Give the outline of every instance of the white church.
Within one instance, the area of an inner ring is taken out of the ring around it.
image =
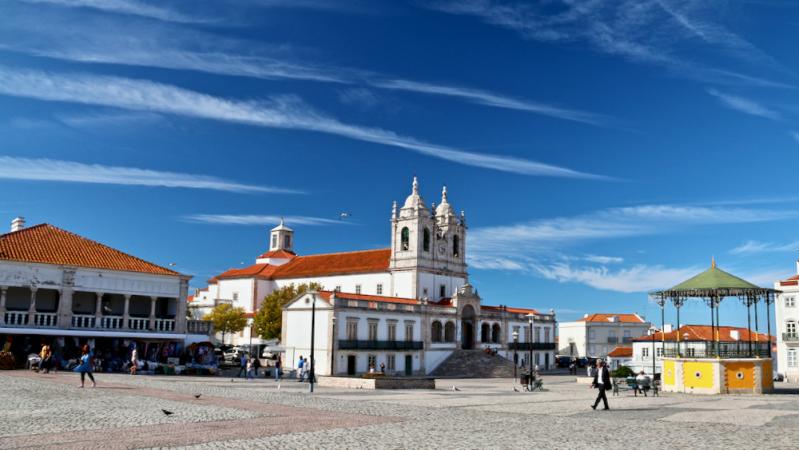
[[[469,284],[466,260],[466,221],[464,213],[456,214],[448,199],[445,186],[439,205],[428,208],[419,192],[418,181],[414,178],[411,193],[400,208],[394,201],[391,216],[391,247],[384,249],[301,256],[294,252],[294,231],[282,223],[271,230],[269,251],[259,256],[252,266],[229,270],[211,279],[207,288],[199,291],[190,299],[189,308],[200,314],[224,301],[242,307],[251,318],[266,295],[283,286],[313,282],[323,286],[320,292],[301,295],[283,309],[282,346],[286,349],[284,367],[293,368],[301,354],[307,358],[310,351],[311,307],[315,305],[315,354],[317,374],[356,375],[384,365],[387,373],[412,375],[429,374],[456,351],[490,349],[520,364],[531,359],[543,369],[554,365],[555,312],[541,313],[533,309],[484,305],[476,290]],[[248,344],[250,339],[248,326],[240,335],[234,337],[234,343]]]

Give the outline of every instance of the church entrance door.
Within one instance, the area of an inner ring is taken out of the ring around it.
[[[461,312],[461,330],[462,344],[461,348],[466,349],[472,349],[474,345],[475,331],[474,333],[475,313],[474,308],[470,305],[466,305]]]

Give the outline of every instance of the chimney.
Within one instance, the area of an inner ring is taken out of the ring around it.
[[[19,216],[15,218],[14,218],[11,223],[11,227],[10,231],[13,232],[19,231],[25,228],[25,221],[24,217]]]
[[[665,329],[663,331],[666,333],[671,333],[673,330],[673,325],[671,324],[664,324],[663,328]]]

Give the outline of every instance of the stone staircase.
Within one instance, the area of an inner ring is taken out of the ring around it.
[[[514,366],[512,362],[498,355],[493,355],[487,354],[482,350],[456,350],[435,369],[430,375],[437,378],[512,378],[514,373]]]

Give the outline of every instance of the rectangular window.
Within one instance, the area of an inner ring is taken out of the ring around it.
[[[377,321],[369,321],[368,326],[368,339],[371,341],[376,341],[377,339],[378,323]]]
[[[535,327],[534,342],[540,342],[541,338],[541,327]]]
[[[347,339],[350,340],[357,340],[358,338],[357,327],[358,329],[358,322],[354,320],[349,320],[351,321],[347,321],[347,327],[346,325],[347,335]]]
[[[396,359],[395,355],[391,354],[387,356],[387,370],[392,372],[396,370]]]
[[[341,287],[342,286],[338,285],[336,287],[335,285],[334,291],[337,292],[341,292]]]
[[[444,298],[446,295],[446,286],[442,284],[441,286],[440,284],[440,298]]]
[[[239,295],[239,293],[237,292],[233,292],[232,295],[232,299],[234,302],[238,301]]]
[[[795,307],[795,298],[791,296],[792,297],[786,297],[785,300],[785,307],[789,307],[791,308]]]
[[[648,359],[649,355],[649,349],[645,347],[645,348],[642,349],[642,358],[644,359]]]
[[[285,235],[284,238],[284,247],[285,249],[289,249],[291,246],[291,236],[289,235]]]
[[[596,330],[594,329],[590,329],[589,332],[589,339],[591,340],[595,340],[596,338]]]
[[[695,349],[693,348],[687,348],[687,356],[690,357],[694,357],[695,355]]]
[[[362,285],[358,284],[356,285],[355,286],[355,293],[357,294],[361,294],[361,286]]]
[[[797,358],[796,349],[792,348],[787,350],[787,366],[790,367],[797,367]]]
[[[396,323],[392,322],[389,322],[387,326],[388,332],[388,336],[387,340],[390,341],[396,341]]]
[[[277,247],[277,235],[275,234],[273,235],[272,236],[272,241],[271,245],[272,249],[276,249]]]
[[[521,341],[520,327],[518,326],[513,326],[512,332],[518,337],[516,338],[518,342],[522,342]],[[513,335],[512,333],[511,339],[513,339]]]
[[[663,354],[663,349],[662,347],[658,347],[657,349],[656,347],[656,357],[658,358],[662,358]]]
[[[414,327],[413,323],[406,323],[405,328],[405,340],[408,341],[413,341],[414,339]]]
[[[377,369],[377,359],[375,355],[369,355],[368,358],[368,369],[370,372],[372,368]]]
[[[631,336],[631,331],[629,330],[624,330],[623,335],[626,338],[630,338]]]
[[[544,341],[542,342],[549,343],[550,343],[550,328],[545,328],[544,331],[545,335],[544,336]]]
[[[383,293],[383,285],[382,283],[378,283],[376,289],[376,294],[378,295],[382,295]]]

